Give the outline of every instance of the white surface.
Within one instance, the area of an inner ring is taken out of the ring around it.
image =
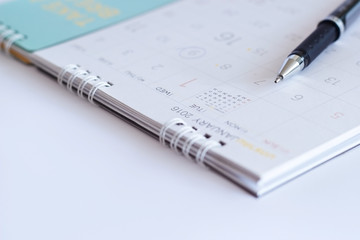
[[[360,149],[353,150],[325,164],[259,199],[254,198],[233,184],[211,172],[198,166],[162,147],[158,142],[104,111],[68,92],[46,75],[0,54],[0,75],[1,83],[0,106],[1,111],[0,140],[0,240],[88,239],[265,239],[358,239],[360,232],[358,223],[360,214],[359,163]]]

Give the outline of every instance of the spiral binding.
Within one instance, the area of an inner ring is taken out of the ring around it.
[[[200,164],[204,163],[207,152],[213,148],[221,146],[219,142],[206,138],[205,136],[201,134],[194,128],[186,124],[182,119],[178,118],[174,118],[165,123],[161,129],[159,135],[159,140],[161,144],[167,146],[166,136],[171,135],[170,140],[167,142],[171,149],[177,153],[182,153],[186,158],[190,159],[194,159],[196,163]],[[195,156],[191,157],[191,151],[194,147],[195,143],[201,146],[196,150]],[[181,127],[174,133],[172,134],[168,131],[175,126]]]
[[[81,97],[85,99],[85,91],[86,85],[91,84],[91,88],[88,93],[87,96],[88,101],[94,104],[94,98],[97,91],[98,90],[103,87],[110,87],[111,85],[110,83],[105,81],[101,81],[100,77],[91,74],[90,71],[82,69],[79,65],[69,64],[62,68],[57,77],[57,80],[60,85],[66,85],[66,87],[69,91],[73,91],[73,89],[77,89],[76,94]]]
[[[10,55],[10,50],[12,46],[15,42],[25,38],[25,36],[19,33],[5,25],[0,23],[0,46],[3,45],[3,49],[6,54],[9,55]]]

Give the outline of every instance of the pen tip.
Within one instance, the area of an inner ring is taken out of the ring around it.
[[[275,80],[274,82],[277,83],[281,81],[282,79],[283,81],[283,77],[284,76],[278,75]]]

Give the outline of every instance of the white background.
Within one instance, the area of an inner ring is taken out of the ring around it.
[[[359,239],[360,193],[359,185],[360,175],[360,149],[354,149],[283,186],[259,199],[254,198],[237,186],[208,170],[200,167],[162,146],[155,140],[104,111],[60,87],[52,78],[1,53],[0,60],[1,93],[0,98],[1,121],[0,128],[0,240],[88,239],[298,239]]]
[[[55,80],[33,68],[0,53],[0,240],[12,240],[143,239],[277,239],[360,239],[360,173],[360,149],[354,149],[330,161],[266,195],[257,199],[227,180],[204,168],[198,166],[161,145],[155,140],[99,108],[79,98],[58,85]]]

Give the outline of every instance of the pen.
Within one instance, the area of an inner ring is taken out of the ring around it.
[[[277,83],[292,76],[307,67],[326,47],[338,39],[339,39],[342,34],[348,25],[352,23],[359,14],[360,10],[360,0],[346,0],[327,17],[319,23],[317,27],[298,47],[294,49],[286,59],[283,64],[274,82]]]

